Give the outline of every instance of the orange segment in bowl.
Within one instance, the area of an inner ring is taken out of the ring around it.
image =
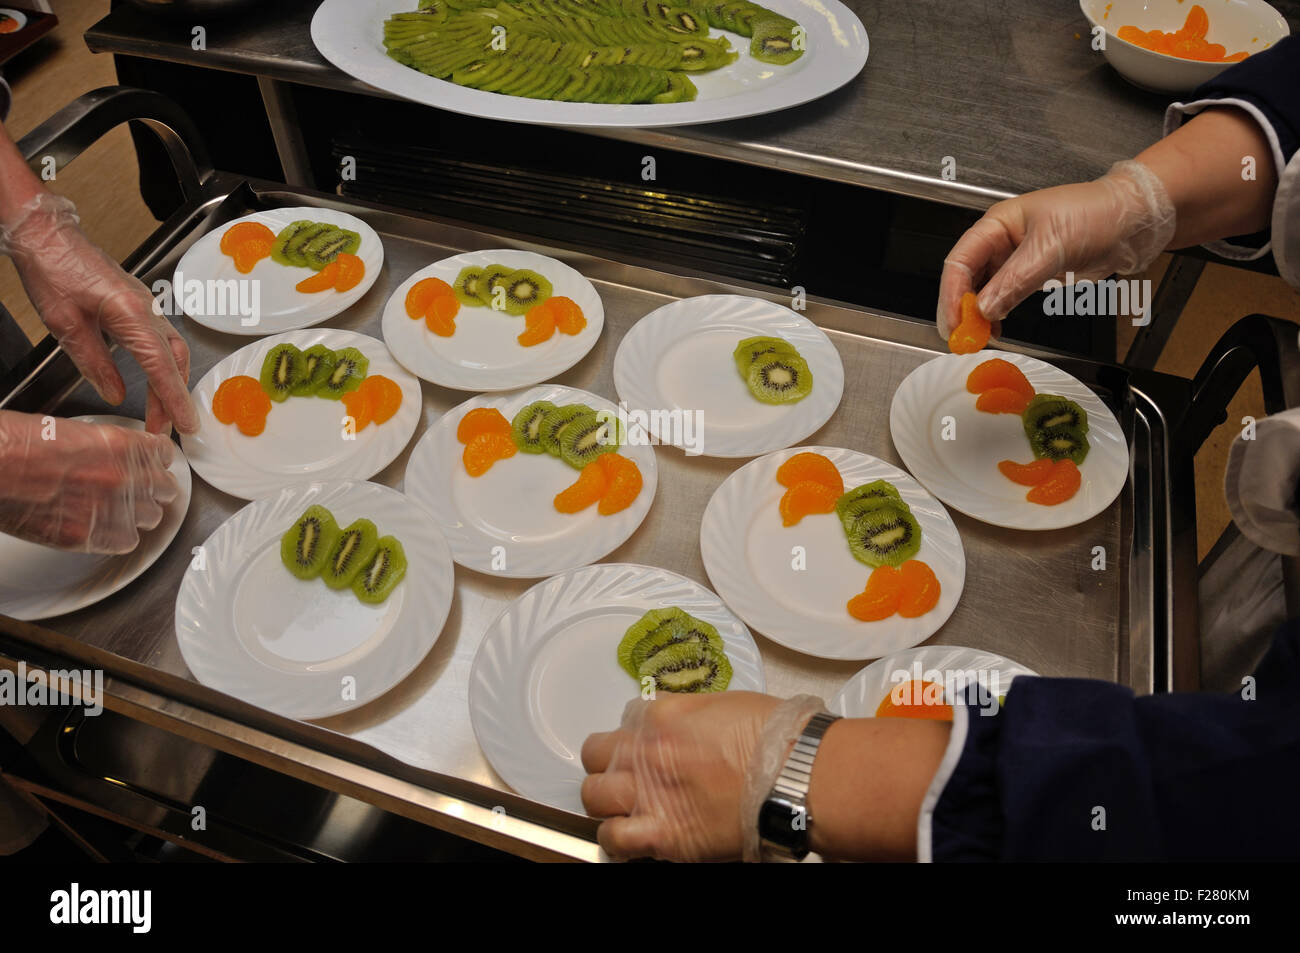
[[[798,483],[808,481],[819,483],[835,491],[837,495],[842,495],[844,491],[843,479],[834,463],[824,455],[812,452],[801,452],[784,461],[777,470],[776,479],[782,486],[791,487]]]
[[[496,408],[479,407],[468,411],[459,422],[457,430],[457,439],[462,443],[467,443],[479,434],[494,433],[509,436],[511,432],[511,423]]]
[[[515,456],[517,448],[508,432],[504,434],[491,431],[479,433],[468,441],[463,454],[463,463],[470,476],[477,477],[488,471],[497,461]]]

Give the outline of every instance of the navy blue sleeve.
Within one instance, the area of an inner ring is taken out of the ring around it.
[[[1189,97],[1189,102],[1211,99],[1239,99],[1250,103],[1259,109],[1276,134],[1285,165],[1300,147],[1300,36],[1288,36],[1269,48],[1225,70],[1213,79],[1201,85]]]
[[[933,809],[930,855],[934,861],[1155,860],[1296,859],[1300,850],[1300,621],[1282,626],[1246,691],[1229,694],[1181,693],[1135,697],[1130,690],[1112,683],[1075,679],[1021,678],[1014,682],[999,714],[986,717],[974,706],[968,709],[966,738],[958,762]]]

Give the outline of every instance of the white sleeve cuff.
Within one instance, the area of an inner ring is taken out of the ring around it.
[[[953,723],[948,746],[932,781],[923,799],[918,820],[917,837],[917,861],[923,863],[932,863],[932,822],[935,808],[962,755],[968,733],[968,706],[955,704],[953,712]]]

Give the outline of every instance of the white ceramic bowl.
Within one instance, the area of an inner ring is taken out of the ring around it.
[[[1094,27],[1100,26],[1106,31],[1105,58],[1122,76],[1139,87],[1160,93],[1184,93],[1211,79],[1232,64],[1194,61],[1147,50],[1119,38],[1117,34],[1122,26],[1131,25],[1145,31],[1156,30],[1174,32],[1181,28],[1193,4],[1182,0],[1080,0],[1080,9]],[[1209,17],[1208,41],[1226,46],[1228,56],[1243,50],[1253,54],[1266,49],[1289,34],[1288,24],[1279,12],[1262,0],[1200,0]]]

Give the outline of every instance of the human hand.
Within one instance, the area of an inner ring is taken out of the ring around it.
[[[957,241],[944,262],[936,319],[939,334],[946,340],[959,321],[959,300],[964,293],[977,290],[980,312],[993,323],[995,335],[1005,314],[1052,278],[1062,280],[1072,271],[1076,280],[1096,280],[1114,273],[1129,274],[1143,270],[1166,248],[1175,233],[1175,209],[1160,179],[1142,163],[1131,160],[1117,163],[1106,175],[1094,181],[1045,189],[997,203]]]
[[[629,702],[617,731],[590,735],[582,749],[582,762],[589,774],[582,786],[582,799],[590,815],[604,818],[597,839],[606,852],[616,858],[650,857],[668,860],[739,860],[743,852],[745,826],[755,819],[743,817],[742,803],[749,763],[767,719],[781,700],[753,692],[724,692],[700,695],[657,694],[654,700]]]
[[[163,508],[180,492],[175,479],[167,470],[175,451],[168,437],[113,426],[58,419],[47,426],[40,416],[0,411],[0,468],[6,476],[0,495],[0,531],[28,540],[73,551],[118,554],[132,551],[139,542],[140,531],[155,528],[163,518]]]
[[[57,341],[106,402],[115,405],[125,399],[125,386],[103,339],[104,332],[130,353],[144,371],[149,383],[146,413],[146,431],[163,432],[171,422],[184,434],[198,431],[198,418],[188,391],[189,353],[183,338],[168,321],[155,313],[148,289],[99,249],[81,231],[70,201],[42,192],[22,209],[15,221],[0,228],[0,251],[12,257],[28,296]]]

